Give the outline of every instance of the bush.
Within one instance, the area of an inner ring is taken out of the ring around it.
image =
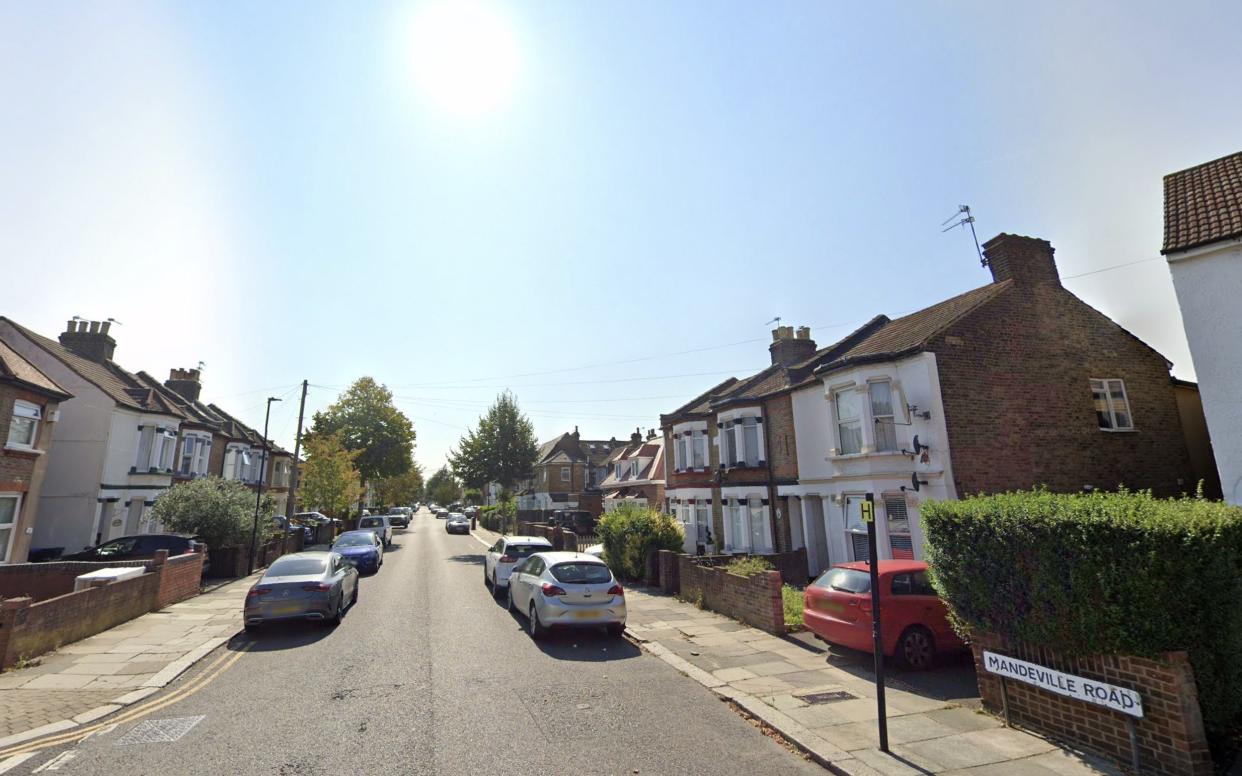
[[[613,571],[629,579],[638,579],[644,576],[647,555],[652,550],[666,549],[680,551],[683,547],[683,536],[680,524],[670,516],[653,509],[649,509],[627,504],[601,517],[597,523],[596,533],[604,547],[604,558]]]
[[[249,545],[253,526],[255,503],[255,494],[241,482],[221,479],[213,476],[177,484],[156,498],[153,508],[153,517],[164,525],[168,531],[196,536],[212,548]],[[265,542],[274,531],[271,499],[265,495],[260,510],[258,542]]]
[[[1169,650],[1188,650],[1195,671],[1205,723],[1215,733],[1229,729],[1242,715],[1242,608],[1242,509],[1194,498],[1159,500],[1146,493],[1099,493],[1071,496],[1038,491],[926,503],[922,508],[933,584],[949,605],[957,628],[992,632],[1012,640],[1046,647],[1066,655],[1125,654],[1152,657]]]
[[[727,565],[725,569],[729,572],[740,576],[749,577],[762,572],[773,570],[775,568],[770,562],[763,558],[745,557],[733,558]]]

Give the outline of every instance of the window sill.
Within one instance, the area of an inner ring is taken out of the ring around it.
[[[850,453],[846,454],[830,453],[824,460],[830,462],[835,461],[864,459],[889,458],[910,458],[909,453],[905,453],[901,451],[872,451],[870,452]]]
[[[1112,429],[1102,428],[1098,429],[1102,432],[1113,434],[1119,434],[1136,433],[1137,429],[1133,427],[1128,428]]]
[[[5,444],[4,448],[5,452],[27,455],[34,457],[43,455],[45,451],[35,448],[16,445]]]

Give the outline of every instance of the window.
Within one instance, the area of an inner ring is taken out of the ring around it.
[[[137,471],[144,472],[149,470],[153,445],[155,440],[156,428],[151,426],[140,427],[140,434],[137,458],[135,465]]]
[[[19,496],[15,494],[0,495],[0,563],[6,563],[10,561],[11,546],[15,532],[19,501]]]
[[[1132,418],[1123,379],[1092,379],[1091,384],[1094,402],[1099,428],[1103,430],[1134,430]]]
[[[891,382],[871,382],[868,386],[868,392],[872,419],[875,435],[875,450],[882,452],[897,451],[892,391]]]
[[[870,592],[870,579],[869,572],[853,569],[840,568],[836,567],[825,572],[813,583],[813,586],[830,589],[853,594],[864,594]]]
[[[675,455],[675,469],[681,471],[690,468],[690,464],[687,455],[687,437],[683,435],[676,440]]]
[[[738,448],[733,424],[730,423],[725,426],[723,439],[725,444],[724,454],[722,463],[727,466],[731,466],[735,464],[738,459]]]
[[[745,543],[750,535],[746,524],[747,520],[746,507],[739,501],[729,498],[725,503],[725,509],[727,521],[731,536],[728,549],[734,551],[746,551]]]
[[[726,522],[729,536],[726,541],[728,550],[732,552],[761,553],[771,552],[767,516],[768,508],[761,497],[752,497],[748,499],[727,499],[724,506]]]
[[[630,461],[630,476],[633,478],[637,478],[639,471],[639,462],[636,458]]]
[[[837,392],[834,397],[837,417],[838,435],[838,454],[844,455],[861,453],[862,444],[861,421],[859,409],[858,395],[854,389],[850,388]]]
[[[744,461],[748,467],[758,466],[760,461],[758,426],[756,418],[748,417],[743,419],[742,424],[744,456]]]
[[[885,497],[884,502],[891,553],[893,559],[914,559],[913,547],[909,517],[905,498],[901,496]]]
[[[560,478],[562,482],[571,482],[571,467],[561,467],[560,474]]]
[[[869,561],[869,548],[866,524],[862,520],[861,504],[864,499],[860,494],[845,498],[844,514],[846,529],[846,541],[851,555],[850,560],[855,561]]]
[[[741,465],[752,467],[760,466],[763,461],[762,441],[760,434],[760,418],[749,416],[725,423],[722,432],[722,454],[721,465],[728,467]]]
[[[20,400],[15,401],[7,438],[7,445],[15,447],[34,449],[38,438],[38,428],[41,417],[41,408],[37,405]],[[0,544],[0,552],[5,548]]]
[[[695,432],[691,438],[693,453],[692,467],[697,469],[701,469],[707,467],[707,438],[706,431]]]

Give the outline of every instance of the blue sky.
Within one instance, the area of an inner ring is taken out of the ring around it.
[[[326,405],[352,379],[366,373],[391,386],[419,432],[417,459],[432,470],[500,389],[512,388],[544,439],[577,425],[587,437],[622,437],[723,378],[766,365],[769,319],[809,326],[822,345],[878,312],[896,316],[989,281],[967,234],[938,227],[963,202],[975,208],[981,241],[1003,230],[1049,239],[1064,277],[1158,256],[1161,238],[1161,175],[1239,150],[1242,121],[1242,7],[1235,3],[999,3],[479,2],[480,26],[424,35],[434,16],[427,3],[11,3],[0,6],[0,170],[0,254],[14,271],[0,288],[2,313],[52,336],[71,315],[119,319],[117,361],[155,374],[204,361],[204,395],[261,427],[264,396],[285,396],[273,415],[274,437],[291,446],[299,380],[311,380],[310,410]],[[1166,265],[1151,261],[1064,281],[1067,287],[1166,354],[1178,376],[1194,376]],[[485,88],[500,83],[501,96],[480,110],[445,103],[468,69]],[[422,66],[424,49],[439,42],[451,53],[483,52],[443,67]]]

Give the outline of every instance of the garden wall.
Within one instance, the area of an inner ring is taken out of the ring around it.
[[[782,580],[780,572],[774,571],[761,572],[749,577],[740,576],[718,568],[698,565],[692,555],[678,555],[678,573],[680,596],[687,601],[698,603],[707,608],[774,634],[783,634],[785,630],[783,605],[781,596]]]
[[[36,601],[41,601],[72,592],[76,577],[103,568],[146,566],[151,562],[139,560],[106,562],[64,561],[33,563],[20,563],[0,565],[0,599],[29,597]]]

